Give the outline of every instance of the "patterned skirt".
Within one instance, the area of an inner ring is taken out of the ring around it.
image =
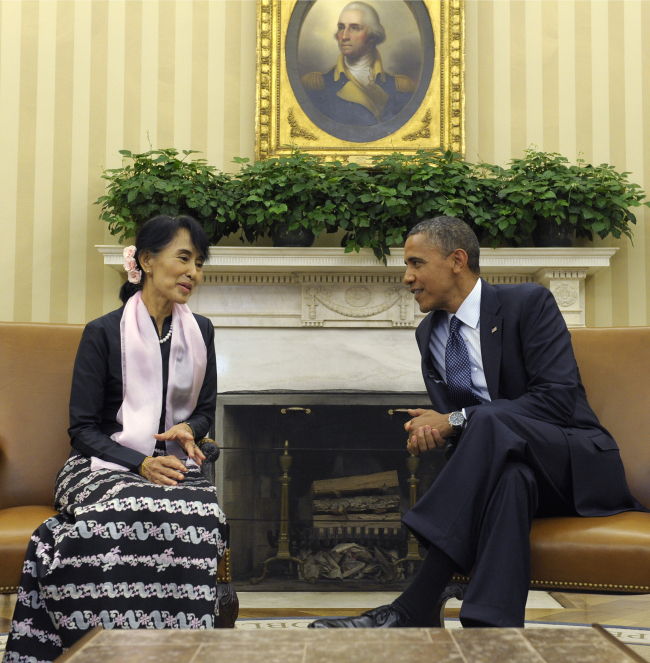
[[[190,470],[180,486],[156,485],[131,472],[108,470],[90,471],[90,458],[72,455],[57,476],[54,507],[61,513],[47,520],[34,533],[27,551],[18,597],[3,663],[39,663],[53,660],[94,627],[101,624],[105,628],[182,628],[213,629],[218,608],[216,589],[217,567],[226,547],[226,518],[217,503],[216,489],[202,478],[198,470]]]

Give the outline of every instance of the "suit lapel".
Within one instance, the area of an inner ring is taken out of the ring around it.
[[[440,315],[446,314],[444,311],[433,311],[425,318],[418,328],[418,333],[422,328],[422,334],[420,337],[421,354],[423,363],[429,373],[429,377],[436,380],[441,380],[441,376],[436,368],[431,355],[430,346],[430,341],[433,328],[437,323]]]
[[[497,314],[500,308],[500,304],[495,288],[482,279],[480,323],[480,332],[482,360],[488,391],[492,400],[499,398],[498,394],[502,349],[502,317]]]

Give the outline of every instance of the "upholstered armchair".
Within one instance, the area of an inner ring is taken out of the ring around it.
[[[600,518],[547,518],[534,520],[531,532],[531,589],[554,589],[560,591],[642,593],[650,593],[650,512],[627,512]],[[650,369],[650,327],[630,327],[626,328],[580,328],[571,330],[575,354],[589,402],[602,424],[611,432],[618,444],[632,494],[646,507],[650,508],[650,409],[648,405],[648,373]],[[470,578],[456,576],[440,598],[437,611],[439,625],[444,625],[444,604],[451,597],[462,599]]]
[[[52,507],[55,477],[71,451],[68,436],[68,409],[74,360],[83,329],[83,325],[0,323],[0,593],[17,593],[25,554],[32,532],[43,522],[57,513]],[[231,584],[230,551],[226,550],[217,571],[221,621],[221,627],[233,627],[238,613],[238,601]],[[214,482],[214,464],[219,456],[219,449],[213,440],[199,442],[209,462],[203,464],[203,474]]]
[[[231,551],[227,548],[217,570],[217,591],[220,615],[220,624],[222,628],[234,628],[239,611],[239,600],[232,584],[231,567]],[[220,455],[220,449],[214,440],[206,438],[197,442],[207,459],[202,463],[201,473],[210,483],[215,484],[215,465]]]

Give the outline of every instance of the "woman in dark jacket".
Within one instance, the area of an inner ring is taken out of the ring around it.
[[[139,231],[135,246],[123,250],[128,277],[119,294],[125,306],[86,325],[75,361],[70,407],[72,453],[56,479],[54,507],[61,513],[47,521],[33,534],[27,554],[4,662],[52,661],[93,627],[101,624],[106,628],[213,628],[218,606],[216,591],[217,565],[226,547],[226,518],[217,503],[216,488],[201,478],[199,465],[205,458],[196,442],[209,433],[216,407],[216,365],[213,327],[208,319],[192,314],[186,302],[201,280],[209,244],[204,231],[192,217],[159,217],[149,220]]]

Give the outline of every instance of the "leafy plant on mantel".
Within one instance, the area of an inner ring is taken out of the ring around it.
[[[358,230],[354,233],[355,247],[368,246],[373,237],[381,238],[385,241],[380,245],[387,248],[402,242],[407,232],[419,221],[439,215],[458,216],[472,225],[480,237],[492,224],[494,188],[475,177],[473,166],[451,151],[434,150],[430,151],[418,151],[414,156],[397,153],[375,158],[369,191],[361,196],[371,220],[366,232]]]
[[[191,214],[203,225],[212,243],[241,229],[241,239],[253,242],[288,221],[290,230],[301,226],[316,234],[345,230],[342,244],[348,252],[370,247],[379,259],[385,259],[391,248],[401,244],[410,228],[422,219],[438,215],[455,215],[471,224],[479,237],[494,246],[526,243],[541,220],[571,224],[579,236],[632,236],[630,225],[637,222],[631,208],[641,206],[645,197],[643,190],[607,164],[592,166],[580,161],[572,166],[563,155],[526,150],[524,158],[512,160],[505,169],[488,163],[470,164],[454,153],[437,150],[405,155],[398,153],[375,158],[371,168],[326,161],[295,149],[288,155],[254,163],[236,157],[241,170],[233,175],[221,172],[202,159],[193,158],[196,151],[165,149],[136,154],[121,150],[126,163],[122,168],[104,171],[102,176],[108,183],[106,195],[96,201],[102,206],[101,217],[120,241],[134,235],[139,225],[156,214]]]
[[[178,158],[179,151],[172,149],[160,149],[138,154],[134,154],[127,150],[120,151],[124,159],[133,161],[120,168],[105,170],[102,176],[108,182],[107,193],[95,202],[103,207],[100,218],[108,223],[111,234],[119,236],[119,242],[134,235],[141,224],[156,215],[170,215],[189,214],[199,221],[212,241],[217,241],[222,237],[238,230],[238,220],[235,214],[236,186],[231,175],[222,172],[210,165],[203,159],[187,158],[198,152],[191,150],[182,150],[183,158]]]
[[[636,224],[636,217],[630,208],[642,206],[645,196],[640,186],[628,181],[628,173],[618,173],[608,163],[593,167],[580,158],[576,165],[570,165],[568,159],[557,153],[549,153],[528,149],[523,158],[512,159],[506,169],[482,162],[476,168],[493,187],[496,194],[494,215],[488,231],[495,246],[509,240],[516,244],[528,240],[543,219],[559,225],[568,223],[578,235],[593,240],[593,232],[604,238],[610,234],[619,239],[623,233],[632,240],[631,224]]]
[[[235,158],[234,162],[240,164],[241,168],[236,178],[240,184],[239,196],[235,204],[235,212],[246,240],[253,242],[267,234],[272,235],[278,224],[289,223],[289,231],[301,227],[312,231],[316,237],[325,232],[335,232],[340,228],[347,230],[354,222],[361,223],[368,213],[354,202],[367,184],[368,174],[356,164],[343,165],[338,162],[326,162],[313,155],[293,149],[289,155],[251,163],[245,158]]]

